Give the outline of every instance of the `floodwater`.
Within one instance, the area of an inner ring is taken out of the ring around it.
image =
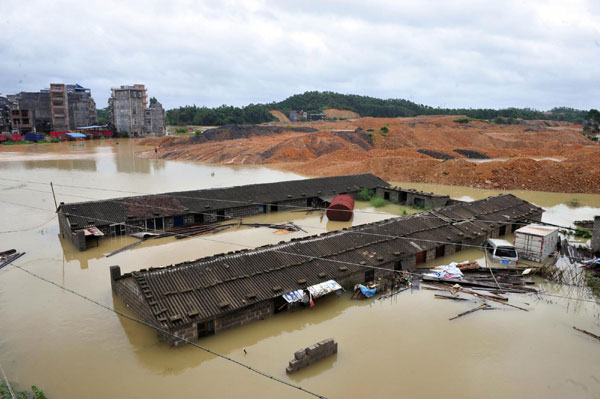
[[[369,397],[532,398],[600,398],[600,347],[595,340],[571,330],[573,326],[597,333],[600,329],[600,309],[586,290],[540,282],[541,290],[578,299],[510,294],[510,302],[531,310],[526,312],[494,304],[496,310],[480,312],[452,321],[447,319],[478,305],[474,302],[459,303],[433,299],[434,291],[410,290],[386,300],[351,301],[349,293],[317,301],[315,308],[282,314],[201,340],[200,344],[270,374],[330,398]],[[16,248],[28,254],[14,263],[32,272],[118,310],[129,312],[111,292],[108,267],[118,263],[124,272],[175,263],[225,251],[257,246],[376,220],[411,211],[399,206],[374,209],[361,202],[351,223],[332,223],[318,213],[288,212],[245,218],[245,222],[294,222],[308,231],[281,235],[268,228],[231,229],[221,233],[179,240],[169,239],[148,240],[135,248],[107,258],[106,254],[134,241],[129,237],[102,240],[100,246],[81,253],[60,238],[49,183],[53,181],[58,201],[70,202],[127,195],[295,179],[300,176],[259,167],[234,168],[175,161],[136,159],[134,140],[121,140],[118,145],[106,140],[72,147],[70,143],[0,148],[0,249]],[[10,378],[23,388],[35,383],[51,398],[257,397],[268,398],[300,398],[309,396],[190,346],[171,349],[150,330],[10,266],[0,270],[0,362]],[[549,209],[549,220],[569,223],[600,211],[600,196],[522,192],[516,194]],[[285,375],[285,368],[295,350],[332,336],[339,342],[339,354],[291,376]],[[418,187],[471,200],[494,193],[437,186]],[[466,249],[453,256],[437,260],[437,264],[482,258],[480,250]]]

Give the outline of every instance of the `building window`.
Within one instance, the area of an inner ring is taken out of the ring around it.
[[[364,275],[365,279],[365,283],[374,281],[375,279],[375,275],[374,277],[375,272],[374,269],[372,269],[367,271],[366,271]]]

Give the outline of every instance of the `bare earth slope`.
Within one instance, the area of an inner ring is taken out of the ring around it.
[[[454,122],[455,116],[429,116],[410,118],[361,118],[354,120],[295,123],[292,129],[283,123],[254,127],[223,127],[206,131],[202,137],[169,140],[147,139],[144,144],[161,145],[159,152],[149,151],[139,154],[143,157],[158,157],[166,159],[183,159],[226,164],[261,164],[312,176],[327,176],[352,173],[372,172],[387,180],[422,182],[490,188],[523,189],[547,191],[600,193],[600,146],[590,141],[580,134],[581,126],[563,122],[541,121],[523,121],[518,125],[499,125],[473,121],[465,124]],[[474,151],[492,159],[480,160],[468,160],[465,156],[477,155]]]

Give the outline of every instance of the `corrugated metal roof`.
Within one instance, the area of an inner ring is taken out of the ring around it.
[[[165,328],[178,328],[194,321],[213,317],[311,285],[331,279],[337,279],[364,268],[360,265],[377,266],[437,247],[442,242],[451,243],[486,235],[500,223],[509,223],[526,218],[539,208],[511,195],[504,195],[488,199],[455,205],[436,211],[357,226],[345,230],[308,237],[277,245],[222,254],[162,268],[156,268],[123,275],[122,279],[135,279],[146,296],[146,300],[155,314],[157,324]],[[221,307],[226,302],[230,305]]]
[[[354,192],[367,188],[371,189],[390,185],[386,182],[373,174],[361,174],[332,177],[308,179],[230,187],[166,193],[162,194],[119,198],[108,200],[91,201],[59,205],[58,211],[67,215],[71,224],[75,223],[80,227],[88,226],[93,219],[96,226],[103,226],[115,223],[126,223],[129,216],[140,218],[156,216],[171,216],[192,213],[206,213],[218,210],[245,206],[251,204],[265,204],[346,192]]]

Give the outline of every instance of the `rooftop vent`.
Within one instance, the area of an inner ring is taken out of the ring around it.
[[[307,280],[305,279],[299,279],[298,281],[297,279],[297,284],[302,285],[306,284],[307,282]]]
[[[318,274],[318,277],[320,278],[324,278],[328,275],[326,274],[328,273],[322,272]]]
[[[257,294],[255,293],[248,293],[247,295],[246,293],[246,298],[250,300],[253,300],[257,298]]]
[[[280,286],[273,286],[272,289],[272,291],[276,293],[282,291],[282,287]]]
[[[345,266],[340,266],[338,270],[342,272],[344,272],[348,270],[349,269]]]
[[[230,306],[230,303],[228,301],[224,301],[219,303],[219,307],[222,309],[226,308]]]
[[[199,311],[195,309],[191,309],[193,310],[189,310],[187,314],[188,314],[188,317],[194,317],[198,315],[199,313]]]

